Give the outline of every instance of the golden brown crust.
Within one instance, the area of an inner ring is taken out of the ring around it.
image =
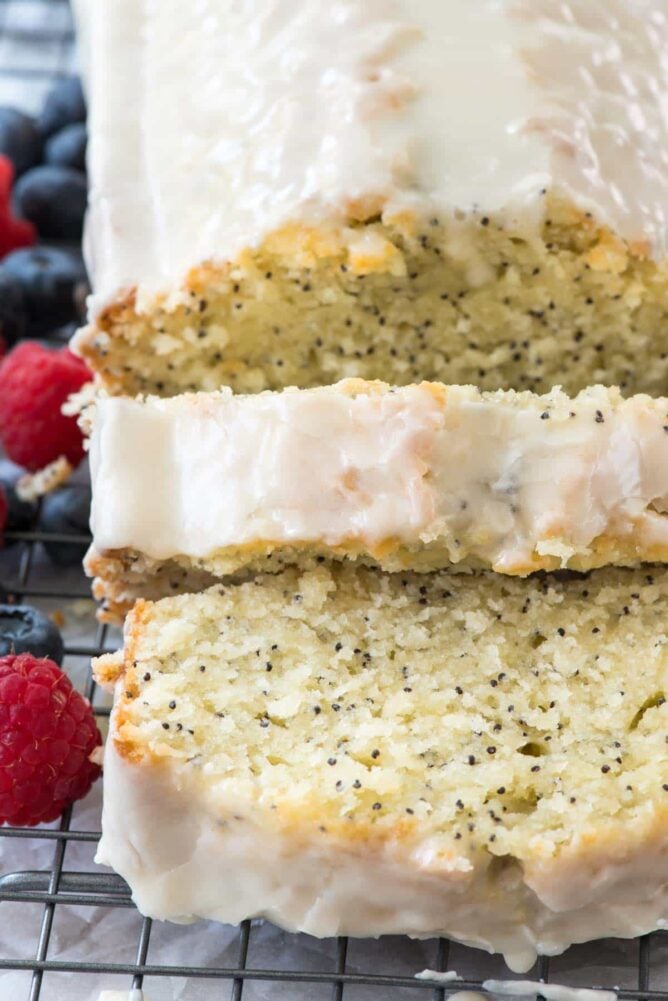
[[[108,688],[113,687],[116,692],[113,731],[110,735],[120,756],[126,760],[135,763],[140,761],[155,762],[160,759],[132,737],[129,716],[129,709],[139,693],[136,659],[146,625],[151,615],[153,603],[139,599],[126,619],[124,634],[124,649],[118,653],[97,658],[93,663],[93,671],[96,681]]]

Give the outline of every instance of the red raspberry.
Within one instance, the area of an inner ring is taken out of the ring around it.
[[[7,499],[2,485],[0,483],[0,548],[3,544],[3,534],[8,518],[9,509]]]
[[[9,459],[31,471],[40,470],[61,456],[65,456],[73,466],[77,466],[83,457],[83,437],[75,418],[63,416],[61,409],[68,397],[80,389],[92,376],[84,363],[67,349],[53,350],[34,342],[24,341],[8,354],[0,364],[0,438]]]
[[[33,225],[25,220],[15,218],[12,213],[11,204],[11,193],[14,177],[14,169],[10,160],[5,155],[0,155],[0,259],[14,250],[33,245],[36,241],[36,231]]]
[[[38,659],[29,654],[0,657],[0,825],[31,826],[57,819],[66,807],[86,795],[101,773],[101,768],[90,760],[90,755],[102,742],[90,705],[84,697],[74,690],[67,676],[50,659]]]

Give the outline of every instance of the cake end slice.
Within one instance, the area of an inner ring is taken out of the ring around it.
[[[632,937],[664,926],[668,916],[668,765],[666,723],[668,577],[664,571],[612,570],[519,582],[490,575],[392,575],[344,564],[302,572],[295,569],[200,594],[139,603],[127,621],[125,651],[97,661],[97,679],[117,689],[106,759],[106,796],[98,861],[112,866],[128,881],[142,913],[181,922],[203,917],[233,923],[255,915],[316,936],[446,935],[503,955],[516,970],[528,970],[538,954],[555,955],[572,943],[608,936]]]

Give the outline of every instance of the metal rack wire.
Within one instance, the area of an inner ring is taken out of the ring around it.
[[[243,1001],[259,984],[271,989],[261,997],[278,996],[312,998],[328,997],[335,1001],[362,998],[372,1001],[398,1001],[402,998],[427,997],[441,1001],[454,991],[482,989],[481,978],[473,974],[448,984],[392,973],[392,942],[374,949],[375,961],[353,962],[347,938],[332,942],[330,968],[265,968],[252,962],[252,949],[259,927],[247,921],[238,929],[234,943],[235,961],[227,965],[185,965],[152,960],[152,921],[137,917],[126,885],[119,877],[90,868],[85,871],[68,870],[68,853],[74,845],[96,844],[100,831],[79,828],[70,808],[55,827],[26,830],[0,827],[0,971],[24,971],[29,978],[26,997],[31,1001],[49,1001],[48,976],[68,973],[68,998],[78,1001],[84,996],[77,986],[86,973],[121,978],[125,987],[141,989],[147,979],[151,985],[172,977],[209,985],[208,997]],[[73,31],[67,0],[0,0],[0,103],[17,103],[35,109],[53,80],[73,69]],[[81,546],[84,538],[31,532],[8,534],[8,559],[0,558],[0,585],[12,601],[68,603],[89,597],[88,586],[82,575],[73,583],[53,582],[43,576],[40,543],[52,541]],[[135,919],[127,934],[134,937],[134,961],[118,962],[106,955],[104,941],[96,945],[96,959],[54,958],[51,951],[57,909],[76,908],[114,909]],[[622,1001],[668,1001],[668,954],[666,935],[659,933],[624,946],[624,958],[615,957],[615,970],[625,967],[624,987],[617,992]],[[26,942],[21,955],[2,955],[3,906],[8,903],[42,905],[38,934],[34,941]],[[3,844],[34,840],[51,849],[51,864],[38,871],[4,871]],[[76,659],[96,656],[109,646],[108,628],[96,625],[90,617],[91,641],[66,645],[65,669]],[[441,940],[428,944],[429,967],[437,971],[448,970],[452,955],[449,942]],[[89,669],[83,687],[101,721],[110,711],[99,698]],[[594,986],[576,957],[567,968],[573,986]],[[466,953],[465,968],[476,971],[479,954],[456,945],[458,967]],[[531,976],[547,981],[555,964],[543,958]],[[615,988],[615,983],[605,977],[605,958],[597,966],[597,986]],[[3,997],[0,1001],[20,1001],[18,996]],[[652,963],[658,953],[661,964]]]

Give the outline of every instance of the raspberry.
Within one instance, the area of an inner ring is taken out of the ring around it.
[[[31,471],[40,470],[61,456],[65,456],[72,466],[77,466],[83,457],[83,437],[75,418],[64,416],[61,411],[62,406],[70,395],[80,389],[91,377],[84,362],[73,355],[68,349],[52,350],[34,342],[24,341],[8,354],[0,364],[0,438],[9,459]]]
[[[0,483],[0,548],[3,543],[3,533],[8,520],[9,512],[9,506],[3,486]]]
[[[23,654],[0,657],[0,824],[8,823],[14,826],[32,826],[57,819],[66,807],[86,795],[101,773],[101,768],[90,760],[90,755],[102,742],[90,705],[84,697],[74,690],[68,678],[52,661]]]
[[[11,194],[14,177],[14,169],[10,160],[5,155],[0,155],[0,259],[16,249],[32,246],[36,241],[36,229],[29,221],[15,218],[12,213],[11,204]]]

